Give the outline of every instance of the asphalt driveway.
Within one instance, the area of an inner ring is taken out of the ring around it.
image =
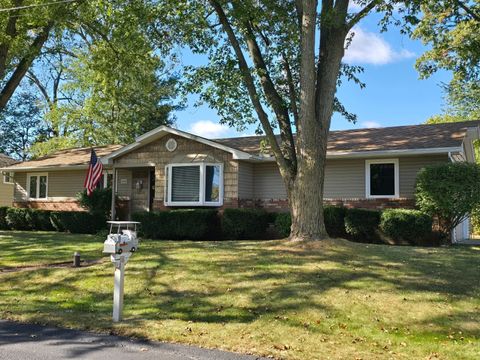
[[[0,360],[67,359],[118,360],[137,359],[148,360],[152,359],[161,360],[246,360],[264,359],[259,357],[235,354],[216,350],[208,350],[190,346],[144,341],[115,336],[96,334],[74,330],[62,329],[31,324],[23,324],[0,320]]]

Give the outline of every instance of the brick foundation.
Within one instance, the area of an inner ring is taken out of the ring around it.
[[[64,201],[39,201],[17,202],[13,202],[13,207],[22,208],[29,208],[42,210],[57,211],[85,211],[85,209],[81,207],[77,201],[71,200]]]
[[[403,198],[401,199],[324,199],[324,204],[336,206],[343,206],[349,208],[378,209],[376,210],[391,208],[407,208],[411,209],[415,208],[415,200]],[[239,208],[259,208],[274,212],[289,211],[288,199],[273,199],[263,200],[259,199],[255,200],[247,199],[239,199]]]

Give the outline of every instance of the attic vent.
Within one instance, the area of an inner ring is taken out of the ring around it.
[[[166,142],[166,149],[170,152],[171,152],[175,151],[177,147],[177,143],[175,139],[171,138]]]

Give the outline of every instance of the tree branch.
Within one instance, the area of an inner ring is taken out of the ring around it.
[[[460,7],[475,20],[479,22],[480,22],[480,15],[476,13],[470,8],[466,5],[465,5],[463,1],[457,0],[455,1],[459,7]]]
[[[249,96],[253,104],[271,147],[279,165],[280,171],[285,172],[289,170],[285,159],[280,149],[266,113],[263,108],[256,90],[254,81],[243,53],[240,45],[221,5],[215,0],[208,0],[214,9],[236,55],[245,85],[249,93]]]
[[[48,92],[45,87],[38,78],[33,72],[29,70],[26,75],[26,77],[34,83],[41,93],[45,100],[50,110],[51,110],[53,105],[49,95]]]
[[[299,117],[297,103],[297,98],[296,91],[291,70],[286,54],[282,53],[282,58],[284,63],[284,67],[286,75],[286,80],[288,85],[288,89],[290,101],[290,106],[294,119],[295,127],[297,127],[299,122]]]
[[[362,9],[348,22],[347,27],[349,31],[352,28],[360,21],[366,16],[368,15],[370,11],[374,9],[381,1],[379,0],[373,0]]]
[[[268,102],[274,111],[279,125],[281,138],[282,142],[281,149],[285,157],[296,167],[296,160],[295,147],[288,110],[283,99],[278,92],[270,76],[269,71],[263,57],[250,24],[245,21],[244,26],[246,30],[245,35],[248,48],[255,67],[259,76],[262,88]]]
[[[0,79],[4,78],[6,70],[6,66],[10,45],[6,39],[0,46]],[[18,11],[15,11],[10,15],[6,26],[5,33],[7,37],[15,38],[17,33],[16,25],[18,18]],[[17,7],[22,5],[22,0],[16,0],[13,4]]]
[[[16,89],[26,74],[31,65],[40,52],[44,44],[47,40],[49,36],[50,32],[54,25],[53,20],[45,26],[37,36],[31,45],[28,54],[23,57],[18,64],[16,68],[3,88],[0,93],[0,111],[3,110]]]

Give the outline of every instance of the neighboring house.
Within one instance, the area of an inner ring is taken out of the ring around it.
[[[9,172],[0,172],[1,177],[0,180],[0,206],[12,206],[13,198],[13,190],[14,186],[13,173]],[[15,163],[15,160],[5,155],[0,153],[0,168],[7,167]]]
[[[115,145],[95,148],[106,169],[105,185],[113,181],[116,198],[116,217],[128,218],[133,212],[190,207],[241,207],[262,208],[273,211],[283,211],[288,209],[286,190],[274,159],[268,152],[262,151],[261,141],[265,138],[257,136],[210,140],[165,126],[161,126],[141,136],[133,143],[125,146]],[[366,208],[413,207],[416,175],[421,168],[431,164],[454,161],[476,161],[472,143],[479,138],[479,122],[454,123],[337,131],[332,131],[329,138],[324,191],[326,203]],[[14,206],[68,210],[79,209],[75,199],[76,194],[83,189],[83,183],[89,159],[89,148],[63,150],[47,157],[10,166],[1,170],[14,172],[15,185]]]

